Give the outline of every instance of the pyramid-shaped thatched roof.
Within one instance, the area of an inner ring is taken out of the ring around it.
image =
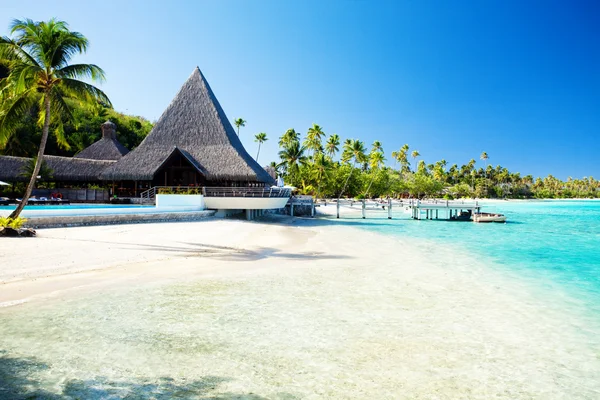
[[[76,158],[100,160],[110,160],[117,161],[130,151],[118,141],[116,137],[116,125],[110,121],[107,121],[101,126],[102,130],[102,137],[97,141],[74,156]]]
[[[106,180],[152,180],[156,173],[176,148],[209,180],[221,180],[262,182],[272,184],[273,180],[265,170],[247,153],[206,80],[200,70],[196,68],[149,134],[139,146],[105,170],[101,176]]]

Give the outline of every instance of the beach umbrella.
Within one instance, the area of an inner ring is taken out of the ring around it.
[[[2,181],[0,181],[0,185],[9,186],[10,186],[10,184]]]

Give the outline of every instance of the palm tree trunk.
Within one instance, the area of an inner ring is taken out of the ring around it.
[[[50,99],[47,93],[44,100],[45,108],[45,116],[41,140],[36,161],[33,172],[21,201],[17,206],[17,207],[8,217],[13,219],[18,217],[27,203],[35,186],[36,180],[42,164],[44,160],[44,154],[47,141],[49,135],[50,115]]]
[[[261,143],[259,141],[259,144],[257,154],[256,160],[258,164],[258,160],[260,152]]]
[[[365,192],[364,196],[366,197],[367,195],[368,194],[373,182],[374,182],[375,175],[374,174],[375,171],[373,171],[373,175],[370,182],[368,187],[366,191]]]
[[[346,189],[348,183],[350,178],[351,178],[353,171],[355,168],[356,162],[355,162],[352,167],[351,171],[345,183],[343,188],[338,197],[338,201],[339,201],[342,195]]]

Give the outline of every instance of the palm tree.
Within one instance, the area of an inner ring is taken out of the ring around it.
[[[373,142],[371,152],[379,152],[383,153],[384,152],[382,144],[380,141],[377,140]]]
[[[356,164],[359,163],[361,164],[367,161],[367,157],[365,153],[365,147],[363,142],[358,140],[352,140],[345,142],[345,147],[344,151],[345,155],[341,161],[348,163],[352,161],[353,165],[349,175],[346,180],[343,188],[338,197],[338,202],[342,195],[345,191],[350,178],[351,178],[353,170],[356,168]]]
[[[399,151],[392,151],[391,155],[394,160],[394,170],[396,167],[396,165],[399,159]]]
[[[313,155],[317,153],[322,151],[322,138],[325,134],[320,126],[316,124],[312,124],[314,125],[308,129],[307,136],[304,142],[304,146],[308,149],[313,151]]]
[[[332,159],[335,155],[339,150],[340,140],[339,135],[335,134],[332,134],[328,139],[325,145],[325,149],[327,154],[328,154]]]
[[[371,179],[367,189],[365,192],[365,196],[368,194],[371,187],[375,178],[377,172],[385,162],[385,159],[383,151],[372,151],[369,155],[369,165],[371,169]]]
[[[282,147],[286,147],[290,144],[296,141],[299,141],[299,134],[293,129],[289,129],[280,137],[279,142],[279,146]]]
[[[11,24],[11,34],[15,35],[13,39],[6,37],[0,38],[0,64],[8,66],[9,76],[0,82],[0,147],[4,146],[13,134],[24,113],[31,109],[33,105],[40,104],[39,120],[43,122],[42,135],[35,165],[21,202],[9,217],[14,218],[18,217],[31,194],[44,159],[44,154],[51,124],[54,124],[58,142],[65,142],[62,117],[72,117],[70,102],[88,105],[101,102],[110,107],[110,99],[99,89],[78,79],[85,78],[98,82],[104,81],[104,71],[94,64],[68,64],[73,55],[86,52],[89,42],[81,33],[69,31],[67,23],[53,19],[46,22],[35,22],[27,18],[26,20],[14,20]]]
[[[409,163],[407,154],[409,149],[409,145],[408,144],[404,144],[401,148],[398,153],[398,161],[400,162],[401,166],[401,172],[405,174],[410,172],[410,163]]]
[[[304,154],[305,150],[306,150],[304,146],[301,146],[299,141],[295,141],[289,145],[279,152],[279,156],[282,161],[279,166],[283,167],[288,174],[294,174],[299,171],[299,166],[307,164],[307,158]]]
[[[314,158],[312,173],[312,177],[317,183],[316,197],[320,197],[322,184],[327,180],[332,164],[331,160],[323,153],[317,153]]]
[[[237,129],[237,134],[239,138],[239,128],[241,127],[245,127],[245,125],[247,121],[242,118],[238,118],[234,120],[234,124],[236,125]]]
[[[256,160],[258,162],[260,151],[262,143],[266,142],[268,139],[266,133],[262,132],[255,135],[255,142],[258,142],[259,146],[258,145],[258,150]]]
[[[273,169],[276,173],[278,175],[280,175],[280,171],[279,170],[280,166],[277,162],[273,161],[272,160],[269,164],[269,167]]]
[[[414,160],[415,164],[415,172],[418,172],[418,165],[416,161],[416,160],[420,155],[420,154],[417,150],[413,150],[415,151],[412,151],[411,155]]]
[[[485,173],[485,184],[486,196],[487,194],[487,161],[489,158],[488,154],[486,152],[482,152],[480,156],[480,159],[483,160],[486,166]]]

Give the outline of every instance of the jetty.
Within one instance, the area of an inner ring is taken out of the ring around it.
[[[469,216],[480,213],[481,207],[477,201],[473,202],[441,200],[427,201],[413,200],[408,203],[411,210],[411,218],[417,220],[426,219],[435,220],[439,219],[450,220],[460,220],[460,217],[466,212]]]
[[[471,202],[459,200],[429,200],[407,199],[388,199],[375,201],[362,199],[362,200],[341,199],[333,201],[337,209],[336,214],[337,218],[340,218],[340,206],[351,208],[358,206],[364,220],[367,216],[367,211],[379,214],[383,213],[387,214],[388,219],[392,219],[393,215],[392,210],[397,209],[402,210],[410,215],[412,219],[419,220],[425,219],[434,220],[462,221],[471,220],[471,216],[481,213],[481,206],[477,200]],[[326,201],[323,205],[327,205]]]

